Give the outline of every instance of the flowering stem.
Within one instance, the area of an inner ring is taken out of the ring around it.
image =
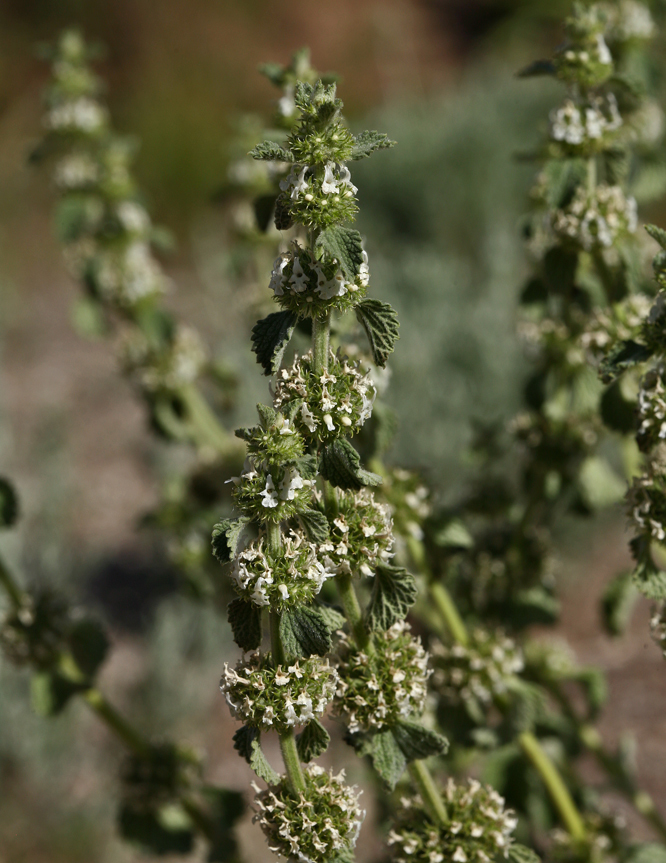
[[[559,773],[535,736],[528,730],[519,735],[518,741],[524,753],[540,775],[562,820],[573,839],[584,840],[586,833],[584,823],[568,790]]]
[[[414,761],[409,764],[408,770],[412,778],[419,789],[425,807],[434,822],[444,825],[449,822],[448,812],[431,775],[428,769],[423,761]]]

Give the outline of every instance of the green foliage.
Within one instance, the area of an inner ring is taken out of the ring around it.
[[[297,322],[297,316],[292,312],[287,310],[273,313],[257,323],[252,330],[252,349],[257,357],[257,362],[263,367],[266,377],[275,374],[279,368],[285,351],[288,345]]]
[[[367,611],[367,625],[371,631],[384,631],[390,628],[395,622],[404,618],[415,601],[417,594],[417,587],[414,577],[404,567],[398,567],[388,564],[381,564],[377,566],[373,582],[372,592]]]
[[[261,611],[253,604],[238,598],[230,602],[227,609],[229,623],[232,629],[235,641],[241,649],[247,651],[256,649],[260,646],[262,633],[261,628]]]
[[[194,831],[188,818],[182,810],[171,807],[165,807],[157,811],[145,811],[126,804],[121,809],[118,816],[118,828],[124,839],[140,848],[143,852],[162,856],[170,854],[189,854],[194,848]]]
[[[382,481],[381,477],[360,467],[360,457],[350,442],[345,439],[339,439],[324,447],[321,454],[320,469],[321,476],[337,488],[359,490],[365,486],[379,486]]]
[[[364,299],[355,308],[356,317],[362,325],[368,338],[374,361],[380,367],[385,367],[389,356],[394,350],[396,341],[399,337],[399,326],[397,314],[389,304],[373,299]]]
[[[227,563],[235,558],[243,541],[244,530],[251,520],[246,517],[232,519],[224,519],[213,527],[211,544],[213,553],[220,563]]]
[[[606,587],[602,596],[601,605],[603,622],[607,632],[613,636],[618,636],[623,634],[629,622],[638,597],[631,572],[623,572],[613,578]]]
[[[393,726],[391,730],[398,746],[408,762],[443,754],[448,750],[448,741],[440,734],[434,730],[425,728],[418,723],[406,720],[400,720]]]
[[[17,521],[19,512],[18,497],[12,484],[4,477],[0,477],[0,528],[5,528],[12,527]]]
[[[314,509],[307,509],[300,513],[298,517],[310,541],[321,544],[327,541],[329,537],[329,524],[327,518],[321,511]]]
[[[249,155],[253,158],[259,160],[291,162],[295,161],[292,153],[281,145],[272,141],[265,141],[260,143],[250,151]]]
[[[353,160],[360,160],[368,157],[374,152],[378,150],[392,148],[396,142],[390,140],[386,134],[375,131],[367,130],[355,136],[354,137],[354,143],[350,158]]]
[[[403,774],[407,764],[407,759],[397,742],[392,730],[385,730],[374,734],[371,741],[370,753],[374,767],[390,789],[394,789]]]
[[[323,754],[328,747],[330,740],[330,736],[326,729],[315,719],[309,722],[301,733],[297,737],[296,744],[299,755],[302,762],[307,763]]]
[[[333,226],[321,231],[317,238],[317,247],[324,252],[337,260],[343,273],[349,279],[353,281],[358,274],[363,260],[362,238],[357,230],[337,226]]]
[[[326,621],[325,617],[317,606],[301,606],[284,612],[280,618],[280,635],[286,655],[290,658],[315,655],[323,656],[331,649],[331,633]]]

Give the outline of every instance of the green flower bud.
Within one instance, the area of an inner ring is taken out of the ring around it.
[[[247,659],[240,660],[234,669],[225,664],[220,686],[233,716],[244,723],[261,730],[275,730],[282,733],[297,725],[305,725],[324,714],[329,703],[335,695],[338,679],[337,671],[329,665],[328,660],[314,656],[295,660],[292,665],[273,667],[271,654],[254,653]]]
[[[277,258],[273,267],[270,286],[274,293],[274,298],[282,308],[291,310],[301,317],[319,318],[328,313],[332,308],[342,312],[349,310],[365,296],[369,278],[367,256],[364,251],[364,260],[354,281],[348,281],[340,269],[337,261],[326,256],[320,261],[308,251],[294,243],[293,249]]]
[[[340,656],[337,663],[339,682],[333,710],[343,716],[351,734],[390,727],[400,719],[420,716],[424,709],[427,692],[428,668],[428,657],[419,639],[410,635],[410,625],[400,620],[387,631],[375,633],[373,637],[374,652],[368,654],[358,648],[346,635],[342,635],[340,643]]]
[[[338,163],[344,162],[350,158],[354,144],[354,138],[350,131],[339,121],[332,122],[329,126],[322,130],[312,129],[310,119],[306,116],[299,124],[297,128],[288,138],[288,146],[294,156],[294,162],[309,165],[333,162]]]
[[[304,768],[306,791],[296,796],[292,794],[285,777],[278,786],[261,791],[255,784],[256,796],[254,801],[257,812],[254,820],[259,823],[273,852],[286,858],[318,863],[332,863],[336,857],[343,856],[354,848],[365,813],[359,806],[360,793],[355,786],[347,786],[344,782],[344,770],[335,776],[316,765],[309,765]]]
[[[327,568],[338,574],[344,573],[356,576],[373,576],[378,563],[389,561],[394,539],[392,533],[393,525],[389,506],[376,501],[374,493],[370,489],[364,488],[357,492],[338,492],[339,513],[330,524],[330,539],[319,547]]]
[[[517,819],[513,811],[504,809],[504,800],[497,792],[473,779],[468,780],[467,785],[458,785],[450,777],[443,796],[450,821],[444,825],[436,825],[426,814],[419,798],[402,801],[403,807],[398,814],[396,826],[389,834],[388,843],[393,847],[395,863],[486,863],[491,863],[506,854],[513,841],[512,834],[517,825]]]
[[[233,491],[233,499],[242,512],[261,523],[268,522],[278,523],[289,519],[310,507],[312,499],[312,481],[303,479],[295,466],[273,466],[270,471],[252,465],[251,461],[247,460],[243,474],[230,480],[236,485]]]
[[[475,629],[470,634],[469,644],[465,646],[458,644],[448,646],[437,642],[431,647],[434,667],[432,685],[443,697],[455,703],[472,701],[483,704],[490,704],[496,697],[506,694],[511,678],[523,671],[524,663],[521,651],[511,639],[505,637],[501,632],[489,633],[481,629]]]
[[[304,355],[295,359],[291,367],[282,369],[275,384],[274,406],[284,413],[292,413],[294,425],[305,438],[313,438],[321,443],[326,444],[340,437],[353,435],[371,415],[376,389],[369,374],[362,375],[357,365],[344,356],[336,356],[331,351],[328,371],[314,372],[311,351]]]
[[[303,534],[292,530],[283,536],[282,548],[269,554],[263,534],[233,559],[230,573],[235,589],[240,596],[260,607],[270,607],[271,611],[282,612],[290,608],[311,603],[321,589],[324,581],[335,574],[320,561],[320,550],[316,544],[307,541]]]
[[[293,427],[294,426],[279,413],[272,424],[264,423],[251,429],[241,429],[237,431],[237,435],[247,442],[247,453],[253,464],[269,470],[271,466],[292,463],[301,457],[304,453],[304,441]]]

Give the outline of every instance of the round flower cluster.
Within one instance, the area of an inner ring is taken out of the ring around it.
[[[320,546],[320,554],[324,555],[325,564],[336,574],[342,574],[373,576],[377,564],[390,559],[393,542],[392,530],[393,524],[389,506],[376,501],[373,493],[370,489],[364,488],[357,492],[339,492],[339,513],[330,525],[330,539]]]
[[[455,644],[450,647],[436,642],[432,647],[433,665],[433,686],[446,698],[457,703],[472,700],[486,704],[506,692],[508,680],[521,672],[524,667],[523,655],[515,642],[499,633],[491,634],[478,628],[470,633],[469,645]]]
[[[338,664],[339,680],[334,707],[335,712],[345,717],[350,733],[391,727],[396,721],[413,716],[420,716],[424,709],[427,691],[428,669],[428,655],[423,648],[420,639],[411,636],[409,624],[400,620],[388,630],[374,634],[374,651],[370,656],[355,646],[345,634],[341,638]]]
[[[134,239],[130,241],[107,247],[101,246],[96,249],[96,253],[91,261],[91,276],[101,298],[124,307],[132,306],[146,297],[160,295],[167,291],[169,283],[159,264],[153,255],[148,242]]]
[[[568,41],[557,53],[555,59],[556,74],[563,82],[580,85],[585,88],[596,87],[609,78],[613,71],[613,58],[604,38],[603,32],[605,21],[598,8],[594,6],[585,8],[581,6],[575,9],[574,15],[565,22]]]
[[[270,285],[275,298],[282,308],[288,309],[303,317],[319,318],[333,308],[343,312],[351,308],[365,295],[369,279],[367,254],[363,251],[363,262],[360,266],[360,272],[353,281],[347,280],[335,259],[328,258],[319,261],[308,251],[294,244],[293,250],[278,257],[274,263]]]
[[[617,102],[613,94],[609,94],[606,99],[594,98],[582,104],[576,104],[572,99],[567,99],[562,107],[550,113],[550,136],[554,141],[563,143],[577,152],[592,153],[606,145],[609,136],[622,126],[622,119],[618,110]]]
[[[566,208],[553,211],[551,218],[551,224],[555,234],[563,240],[572,242],[588,252],[612,246],[617,239],[628,233],[634,233],[637,226],[637,206],[634,197],[626,197],[620,186],[598,185],[591,195],[583,186],[578,188],[572,200]]]
[[[424,535],[422,524],[431,512],[431,506],[429,501],[430,491],[423,483],[417,473],[398,468],[394,468],[384,479],[380,492],[382,496],[387,502],[394,521],[394,532],[403,537],[412,537],[418,540],[422,540]]]
[[[312,482],[301,477],[296,467],[292,465],[282,466],[273,466],[270,471],[253,464],[247,459],[243,471],[239,477],[233,477],[230,481],[234,483],[233,497],[236,504],[242,512],[262,522],[269,521],[275,523],[291,518],[309,507],[311,503],[311,488]]]
[[[628,514],[630,519],[641,533],[648,534],[655,540],[663,543],[666,538],[666,477],[656,471],[652,470],[642,476],[635,478],[627,494]]]
[[[285,413],[287,407],[297,405],[293,415],[293,421],[298,431],[306,437],[313,437],[325,445],[341,436],[354,434],[371,415],[376,389],[369,374],[363,375],[358,369],[358,364],[351,362],[348,358],[330,353],[329,369],[320,373],[313,370],[312,352],[295,359],[291,367],[282,369],[275,384],[274,406]]]
[[[95,100],[86,96],[78,96],[72,99],[65,99],[52,106],[46,115],[44,122],[47,129],[61,133],[78,133],[84,135],[96,135],[105,130],[108,119],[107,111]]]
[[[169,343],[158,349],[154,348],[144,334],[136,328],[128,332],[121,346],[121,363],[125,372],[135,376],[141,387],[150,392],[164,391],[174,393],[196,380],[205,365],[207,358],[205,347],[196,331],[184,325],[179,325]]]
[[[346,786],[344,771],[334,776],[315,764],[303,767],[307,791],[296,796],[292,794],[285,777],[278,786],[261,791],[255,784],[256,797],[254,801],[257,811],[253,821],[258,822],[267,838],[271,851],[290,860],[297,860],[303,863],[328,863],[338,856],[343,857],[354,848],[365,813],[359,806],[360,791],[354,786]]]
[[[651,635],[653,640],[660,648],[666,659],[666,603],[661,603],[652,616],[650,622]]]
[[[350,158],[354,145],[354,138],[350,131],[339,121],[333,122],[323,130],[315,132],[309,130],[309,123],[306,118],[298,129],[289,136],[288,144],[296,162],[304,164],[325,163],[341,163]]]
[[[303,534],[292,531],[284,535],[281,549],[276,553],[267,554],[264,536],[260,537],[234,558],[230,574],[239,595],[260,607],[269,607],[274,611],[282,612],[290,607],[309,604],[320,591],[324,581],[335,574],[318,560],[319,546],[307,541]]]
[[[656,31],[655,24],[648,6],[638,0],[621,0],[617,3],[606,3],[600,4],[606,19],[606,39],[612,43],[621,43],[631,41],[647,40],[653,37]]]
[[[235,433],[247,442],[247,454],[254,464],[270,470],[271,465],[292,463],[303,455],[304,447],[302,438],[291,425],[290,421],[284,418],[281,414],[277,414],[275,420],[269,427],[265,427],[266,423],[250,429],[240,429]]]
[[[664,384],[664,366],[660,364],[647,372],[641,381],[638,399],[638,427],[636,439],[640,449],[644,452],[648,452],[658,444],[666,439],[666,388]]]
[[[98,162],[85,152],[73,152],[63,156],[55,165],[54,174],[54,182],[61,190],[76,191],[90,188],[98,182],[100,177],[100,168]]]
[[[650,310],[651,300],[645,294],[634,294],[613,305],[609,310],[602,308],[595,309],[587,320],[584,331],[579,338],[579,342],[589,361],[596,364],[613,348],[621,341],[639,338],[643,324]]]
[[[61,600],[50,592],[44,591],[29,599],[19,609],[9,612],[0,625],[0,646],[10,660],[18,665],[30,664],[40,668],[47,668],[56,662],[66,643],[69,620],[67,608]]]
[[[324,164],[313,165],[293,164],[289,174],[280,183],[281,194],[276,204],[276,208],[286,210],[293,221],[298,222],[308,227],[324,228],[353,218],[358,209],[356,199],[357,187],[352,183],[349,169],[345,165],[329,161]]]
[[[492,863],[500,857],[505,857],[513,841],[512,834],[517,825],[517,819],[513,811],[504,809],[504,800],[497,792],[473,779],[468,780],[467,785],[458,785],[450,777],[445,791],[444,800],[450,820],[444,825],[435,825],[428,817],[419,798],[403,799],[396,826],[389,834],[388,843],[394,847],[394,863]]]
[[[541,317],[537,320],[525,318],[518,325],[518,332],[530,356],[535,358],[545,356],[560,368],[566,367],[570,370],[576,370],[586,365],[586,359],[583,351],[572,336],[572,331],[565,323],[549,317]]]
[[[336,670],[329,665],[328,661],[315,656],[299,659],[285,669],[282,665],[273,666],[271,654],[253,653],[249,658],[239,661],[234,669],[225,664],[220,686],[232,713],[235,718],[262,730],[276,729],[280,734],[297,725],[304,725],[321,716],[336,693],[338,678]]]

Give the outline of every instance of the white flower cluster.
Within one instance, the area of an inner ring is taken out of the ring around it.
[[[233,495],[237,504],[242,511],[257,516],[259,520],[282,521],[300,512],[310,499],[310,491],[313,481],[302,478],[295,466],[289,465],[282,468],[273,468],[270,473],[250,458],[246,460],[242,474],[227,481],[236,485]]]
[[[627,197],[620,186],[598,185],[592,195],[583,187],[579,187],[570,204],[564,209],[555,210],[551,217],[552,227],[556,234],[565,239],[574,241],[587,251],[612,246],[619,237],[626,233],[634,233],[637,227],[637,201],[631,196]]]
[[[358,189],[351,181],[351,175],[349,169],[344,165],[329,161],[325,164],[323,178],[318,179],[315,175],[315,171],[310,165],[293,165],[288,175],[279,184],[281,191],[289,195],[292,201],[298,200],[302,196],[305,201],[311,201],[322,192],[324,196],[333,196],[334,201],[344,197],[351,198],[357,193]]]
[[[552,139],[576,147],[593,141],[597,141],[617,130],[622,126],[622,119],[618,110],[617,102],[613,94],[609,94],[605,100],[598,98],[592,99],[583,104],[577,104],[571,99],[566,100],[563,106],[551,112],[550,117],[551,128],[550,133]]]
[[[297,490],[304,488],[304,481],[295,467],[291,466],[285,469],[283,477],[276,489],[271,473],[267,474],[265,489],[261,492],[262,504],[265,508],[276,508],[279,504],[280,500],[289,501],[294,500]]]
[[[92,134],[101,130],[106,124],[108,117],[107,110],[95,100],[86,96],[80,96],[73,99],[64,101],[52,107],[46,115],[44,122],[46,127],[51,130],[61,132],[80,132],[86,134]]]
[[[665,479],[652,469],[647,473],[634,479],[632,484],[627,494],[628,514],[640,533],[647,534],[659,542],[666,540],[666,484]]]
[[[393,523],[389,506],[376,501],[371,489],[363,488],[359,492],[339,493],[339,512],[330,526],[329,540],[320,546],[319,550],[328,569],[337,574],[374,576],[376,565],[381,562],[387,562],[392,558],[391,550],[393,543]]]
[[[269,286],[276,297],[282,297],[287,293],[295,295],[303,294],[305,302],[313,302],[316,295],[321,300],[330,300],[337,297],[342,297],[349,293],[357,293],[361,287],[367,287],[369,280],[368,254],[363,250],[363,261],[359,269],[359,274],[354,281],[348,280],[339,267],[335,267],[332,272],[330,267],[326,268],[322,263],[316,260],[306,251],[295,245],[292,251],[281,254],[274,263]]]
[[[632,40],[649,40],[656,34],[656,27],[648,6],[644,3],[637,0],[622,0],[614,4],[607,3],[600,4],[606,18],[606,36],[610,42],[624,42]]]
[[[99,180],[100,174],[99,164],[88,154],[84,152],[73,152],[62,157],[56,164],[54,171],[54,182],[61,190],[77,190],[94,184]]]
[[[194,329],[181,324],[176,330],[171,342],[159,352],[155,352],[144,335],[138,330],[128,330],[121,345],[121,364],[126,372],[135,375],[141,386],[152,393],[162,390],[174,392],[191,383],[199,376],[207,360],[207,353],[199,335]]]
[[[529,356],[536,359],[542,354],[565,363],[571,369],[580,368],[586,364],[586,358],[583,350],[572,338],[571,330],[562,322],[550,317],[541,317],[538,319],[526,318],[518,322],[518,334],[525,346]]]
[[[256,794],[254,802],[257,810],[254,821],[259,823],[268,840],[270,850],[280,856],[303,863],[329,863],[338,856],[342,857],[354,848],[365,813],[359,806],[360,791],[354,786],[346,786],[344,770],[335,775],[316,765],[309,765],[304,768],[306,791],[294,797],[284,780],[278,787],[262,790],[253,783]]]
[[[336,670],[329,665],[328,661],[315,656],[298,660],[286,668],[281,665],[273,667],[270,654],[255,653],[245,660],[240,660],[234,670],[225,662],[220,688],[235,718],[263,730],[275,729],[279,731],[305,724],[323,715],[336,692],[338,677]]]
[[[419,639],[410,636],[410,625],[403,620],[398,622],[385,632],[375,634],[375,650],[369,655],[355,647],[344,634],[340,639],[341,652],[338,664],[339,682],[334,708],[337,713],[344,715],[351,733],[389,727],[399,719],[422,715],[427,693],[427,682],[430,672],[428,668],[428,656]]]
[[[98,247],[95,258],[96,274],[96,282],[103,298],[108,301],[128,306],[133,305],[145,297],[163,294],[168,290],[169,282],[151,251],[149,244],[145,241],[137,240],[118,247]]]
[[[637,338],[644,322],[651,309],[652,300],[644,294],[634,294],[608,308],[596,308],[586,322],[585,329],[580,335],[579,344],[586,354],[588,362],[596,364],[616,345],[621,341]]]
[[[371,376],[360,372],[357,365],[352,363],[345,357],[330,356],[329,369],[319,373],[312,368],[312,353],[308,353],[301,357],[296,357],[292,366],[281,370],[275,385],[274,407],[279,410],[296,400],[301,402],[293,421],[302,433],[316,436],[323,440],[337,437],[342,433],[351,433],[362,426],[371,414],[376,392]]]
[[[647,451],[666,439],[666,387],[664,383],[664,375],[666,371],[661,363],[647,372],[641,381],[638,399],[638,421],[637,440],[641,449]]]
[[[484,863],[492,863],[501,857],[507,857],[509,849],[513,843],[512,835],[519,821],[513,811],[504,809],[504,800],[497,792],[473,779],[468,780],[468,785],[458,785],[450,777],[445,790],[444,800],[450,818],[446,825],[436,825],[425,815],[421,798],[403,798],[396,828],[390,831],[388,838],[389,845],[393,846],[395,863]]]
[[[277,555],[268,555],[263,535],[233,559],[230,575],[239,594],[257,606],[279,610],[294,605],[309,604],[320,591],[324,581],[336,574],[319,560],[319,546],[306,540],[305,536],[292,530],[283,535],[282,547]]]
[[[660,648],[666,659],[666,604],[661,603],[653,614],[650,621],[651,636],[654,641]]]
[[[524,669],[523,655],[515,642],[499,633],[491,634],[479,628],[470,633],[470,643],[466,646],[455,644],[450,647],[437,642],[431,647],[434,667],[433,676],[433,685],[442,695],[457,702],[471,699],[486,704],[507,691],[507,683]]]

